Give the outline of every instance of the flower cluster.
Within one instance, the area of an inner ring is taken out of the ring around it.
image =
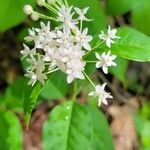
[[[84,57],[87,53],[95,51],[91,47],[90,43],[94,38],[88,34],[88,28],[83,28],[83,21],[93,21],[86,17],[86,14],[89,9],[88,7],[81,9],[73,6],[69,7],[67,1],[63,3],[62,0],[49,0],[46,4],[45,0],[37,0],[37,5],[45,7],[53,12],[56,16],[55,18],[43,15],[33,10],[33,8],[29,5],[24,5],[24,11],[27,15],[31,15],[32,20],[37,20],[40,18],[51,20],[57,22],[58,26],[51,30],[50,21],[46,24],[41,21],[41,28],[35,28],[29,29],[29,35],[25,38],[26,42],[33,42],[33,48],[31,49],[25,44],[23,44],[24,48],[21,53],[28,64],[28,66],[26,69],[27,73],[24,75],[30,78],[29,85],[34,85],[38,81],[44,84],[46,79],[47,79],[47,75],[55,71],[60,70],[67,74],[67,79],[68,85],[76,79],[85,79],[86,76],[89,79],[88,75],[84,72],[86,63],[89,62],[84,59]],[[111,65],[117,66],[113,61],[117,56],[111,54],[110,50],[106,55],[105,51],[102,55],[97,53],[96,52],[96,57],[99,61],[96,61],[96,68],[102,67],[104,73],[108,74],[108,67],[113,66]],[[104,91],[106,84],[96,86],[93,84],[97,92],[90,93],[90,95],[99,96],[99,105],[101,101],[106,104],[106,98],[112,98],[109,93]],[[103,32],[99,35],[100,40],[104,41],[109,48],[113,42],[114,43],[113,39],[120,37],[116,36],[117,29],[111,30],[109,26],[108,35]]]

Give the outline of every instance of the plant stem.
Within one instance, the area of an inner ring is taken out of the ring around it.
[[[86,53],[85,52],[84,58],[85,58],[98,47],[103,43],[103,41],[99,41],[98,44],[89,51]]]
[[[52,4],[55,8],[59,10],[60,9],[58,5],[62,6],[62,4],[60,4],[59,0],[57,0],[55,1],[59,4],[57,5],[56,3],[52,3]]]
[[[62,1],[63,0],[56,0],[57,3],[61,6],[63,6],[64,5]]]
[[[80,24],[80,31],[82,31],[83,21],[81,19]]]
[[[38,13],[39,17],[43,19],[45,19],[57,21],[55,18],[51,17]]]
[[[45,2],[44,7],[45,7],[53,12],[53,13],[58,14],[58,11],[54,8],[46,3]]]
[[[74,88],[73,93],[73,100],[75,100],[77,95],[77,83],[78,82],[74,81],[73,88]]]
[[[57,69],[54,69],[50,71],[45,73],[45,74],[49,74],[59,70],[59,68],[55,68]]]
[[[85,62],[90,63],[96,63],[97,61],[85,60]]]
[[[87,78],[94,88],[95,88],[95,84],[93,82],[85,72],[83,72],[86,78]]]
[[[67,0],[64,0],[66,6],[69,7]]]

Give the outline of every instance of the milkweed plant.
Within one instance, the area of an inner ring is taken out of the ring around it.
[[[109,25],[107,32],[101,31],[98,36],[99,40],[94,47],[91,46],[91,42],[95,40],[93,36],[88,34],[88,27],[83,27],[85,22],[91,22],[93,18],[87,18],[86,14],[90,7],[86,7],[82,9],[73,6],[69,6],[67,0],[61,1],[63,0],[48,0],[47,2],[44,0],[38,0],[37,3],[40,7],[44,7],[54,13],[56,17],[50,17],[33,10],[32,6],[26,4],[23,9],[26,14],[31,16],[31,18],[35,21],[41,18],[48,20],[45,25],[42,21],[40,24],[41,28],[35,28],[29,29],[29,35],[24,39],[27,43],[31,42],[34,43],[33,49],[23,43],[24,48],[21,52],[23,60],[24,58],[28,64],[25,76],[29,78],[28,85],[34,86],[38,82],[44,85],[46,80],[48,79],[48,75],[60,70],[66,74],[66,80],[69,85],[77,79],[83,80],[87,79],[93,87],[93,91],[89,92],[89,96],[98,97],[98,104],[100,107],[101,103],[108,104],[107,99],[113,98],[109,92],[105,91],[106,83],[95,85],[86,72],[84,67],[87,66],[91,63],[94,63],[96,68],[101,68],[104,74],[108,74],[109,67],[118,65],[115,63],[116,55],[111,54],[110,47],[114,44],[116,39],[120,39],[122,37],[117,36],[117,29],[112,29]],[[95,52],[96,48],[101,48],[101,44],[105,44],[108,49],[108,51],[102,53],[100,52]],[[96,60],[90,60],[86,59],[89,54],[94,53]],[[51,25],[51,21],[55,21],[59,25],[53,28],[52,29]]]
[[[122,143],[127,143],[129,139],[122,136],[116,137],[116,132],[112,127],[115,116],[110,110],[110,105],[119,105],[118,102],[125,103],[131,100],[128,96],[134,96],[135,93],[142,95],[146,94],[148,89],[148,83],[144,82],[140,84],[140,79],[147,79],[142,77],[131,72],[140,72],[137,67],[138,65],[134,65],[128,69],[131,61],[146,62],[150,62],[150,31],[149,24],[150,15],[149,11],[150,5],[150,0],[133,1],[131,0],[74,0],[2,0],[0,7],[0,38],[1,44],[0,51],[8,50],[13,43],[12,51],[16,49],[20,45],[18,40],[24,41],[20,48],[21,62],[24,73],[24,77],[20,77],[12,83],[13,79],[21,72],[13,64],[13,71],[10,67],[10,62],[14,61],[14,56],[10,61],[5,58],[1,61],[7,76],[5,81],[10,84],[5,90],[5,83],[2,79],[0,99],[0,150],[14,150],[31,149],[54,150],[114,150],[118,148],[116,142],[120,141],[120,137]],[[145,141],[147,147],[147,135],[142,134],[145,128],[141,129],[142,137],[142,145]],[[135,116],[134,119],[138,128],[140,120]],[[137,147],[137,143],[132,140],[130,146]],[[140,67],[141,71],[148,72],[148,68],[145,69]],[[4,67],[9,67],[7,71]],[[142,16],[145,16],[145,21]]]

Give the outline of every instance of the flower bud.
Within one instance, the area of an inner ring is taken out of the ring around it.
[[[43,6],[45,2],[45,0],[37,0],[37,4],[40,6]]]
[[[50,5],[56,2],[56,0],[47,0],[48,4]]]
[[[36,21],[40,18],[39,17],[38,13],[34,11],[31,15],[31,19],[35,21]]]
[[[28,4],[24,6],[23,9],[24,13],[28,15],[32,14],[33,13],[33,9],[31,5]]]

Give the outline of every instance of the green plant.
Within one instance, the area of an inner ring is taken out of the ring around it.
[[[11,8],[12,4],[12,0],[2,1],[0,8],[0,19],[5,21],[0,23],[0,31],[3,32],[19,24],[25,19],[25,15],[22,10],[23,8],[27,15],[30,15],[33,20],[37,21],[41,18],[41,28],[37,25],[29,30],[29,35],[25,39],[24,49],[21,51],[23,67],[26,71],[26,75],[30,80],[23,77],[16,81],[6,89],[5,95],[0,97],[0,106],[1,112],[0,121],[0,125],[4,130],[0,134],[0,148],[9,149],[22,149],[22,133],[20,124],[13,112],[22,112],[24,109],[26,124],[29,127],[32,112],[38,103],[40,98],[45,98],[51,100],[62,100],[63,104],[56,106],[49,114],[47,121],[44,123],[42,145],[44,150],[55,149],[53,150],[78,149],[84,150],[88,149],[101,150],[107,149],[109,150],[114,149],[113,140],[105,117],[102,112],[98,109],[97,105],[101,106],[101,103],[108,105],[107,98],[112,98],[111,94],[105,91],[106,83],[99,84],[99,78],[93,78],[93,74],[96,72],[96,68],[101,68],[105,75],[110,73],[117,77],[122,82],[126,85],[126,79],[125,75],[128,65],[128,60],[143,62],[150,61],[150,53],[149,49],[150,45],[149,30],[149,21],[150,15],[148,14],[149,2],[148,0],[139,1],[135,0],[108,0],[106,7],[107,13],[115,16],[124,14],[131,11],[131,21],[136,29],[128,27],[120,27],[113,29],[109,26],[107,27],[107,18],[102,7],[97,0],[49,0],[45,2],[45,0],[37,0],[38,6],[48,9],[41,9],[45,14],[35,11],[35,1],[28,1],[20,0],[16,1],[16,6]],[[77,95],[83,91],[86,95],[93,96],[85,105],[81,105],[77,100]],[[149,122],[147,121],[144,128],[141,133],[143,145],[149,145],[149,136],[147,133]],[[142,21],[141,23],[141,18],[144,14],[148,17],[148,22]],[[11,9],[8,19],[6,11]],[[13,134],[14,138],[14,143],[11,142]],[[116,8],[116,3],[120,6]],[[141,14],[141,4],[143,10]],[[20,32],[24,34],[24,29]]]

